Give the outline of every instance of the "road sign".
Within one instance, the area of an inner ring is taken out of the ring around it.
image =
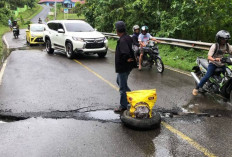
[[[68,8],[64,9],[64,13],[68,13],[68,9],[66,9]]]

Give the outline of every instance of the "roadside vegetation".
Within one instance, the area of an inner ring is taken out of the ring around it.
[[[6,32],[10,31],[10,28],[8,26],[8,19],[15,20],[17,20],[20,26],[20,28],[26,28],[27,24],[30,23],[30,19],[32,18],[39,13],[42,9],[42,7],[41,6],[37,4],[38,0],[22,0],[18,1],[14,0],[1,0],[0,3],[0,36],[2,39],[2,37]],[[21,12],[16,18],[13,11],[17,9],[17,7],[24,7],[24,5],[27,5],[29,9],[24,12]],[[3,53],[3,44],[2,40],[0,40],[0,60],[1,60]],[[1,65],[1,61],[0,63]]]
[[[72,13],[64,14],[64,11],[62,5],[58,4],[57,5],[57,14],[56,19],[59,20],[69,19],[74,20],[84,20],[85,18],[85,16],[81,14],[80,15],[76,13],[75,8],[72,9],[71,12]],[[54,17],[53,15],[49,15],[48,17],[51,21],[52,19],[53,21]],[[54,12],[54,8],[53,9],[52,7],[51,12]]]
[[[226,30],[232,33],[232,19],[230,21],[232,1],[224,0],[215,0],[209,3],[209,1],[197,0],[131,0],[118,1],[92,0],[86,0],[84,5],[77,5],[78,9],[78,14],[83,14],[88,22],[95,28],[100,31],[110,33],[115,31],[115,22],[121,20],[125,22],[129,34],[132,34],[132,29],[133,25],[137,24],[140,26],[147,25],[149,28],[149,32],[154,36],[196,41],[210,42],[215,43],[215,34],[220,30]],[[195,63],[196,57],[199,56],[207,57],[207,51],[203,51],[196,49],[190,49],[159,44],[160,54],[165,64],[180,69],[189,71]],[[115,49],[116,41],[109,39],[109,46]]]
[[[20,29],[25,28],[27,28],[28,24],[30,24],[30,20],[39,13],[43,10],[43,7],[37,4],[33,7],[35,8],[28,9],[27,11],[19,13],[18,17],[17,18],[19,22],[20,28]]]
[[[163,60],[164,64],[169,66],[175,68],[187,71],[191,71],[193,66],[196,65],[196,58],[198,57],[202,57],[206,58],[207,56],[207,51],[194,49],[184,48],[173,46],[160,44],[158,45],[159,49],[160,55],[162,58],[162,62]],[[117,40],[113,39],[109,38],[111,39],[108,39],[109,43],[109,48],[115,52]]]

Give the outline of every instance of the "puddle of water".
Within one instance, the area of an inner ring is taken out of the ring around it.
[[[115,114],[114,111],[110,110],[103,110],[101,111],[96,111],[90,112],[86,112],[86,117],[88,117],[92,119],[107,120],[116,120],[120,119],[120,115],[119,114]]]

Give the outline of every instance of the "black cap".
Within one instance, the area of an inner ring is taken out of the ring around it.
[[[122,21],[117,21],[115,24],[116,29],[119,30],[126,29],[125,23]]]

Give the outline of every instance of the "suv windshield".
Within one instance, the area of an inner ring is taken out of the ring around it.
[[[40,26],[39,25],[35,26],[31,26],[30,31],[33,32],[43,32],[44,30],[44,26]]]
[[[95,30],[87,23],[65,23],[65,26],[68,32],[92,32]]]

